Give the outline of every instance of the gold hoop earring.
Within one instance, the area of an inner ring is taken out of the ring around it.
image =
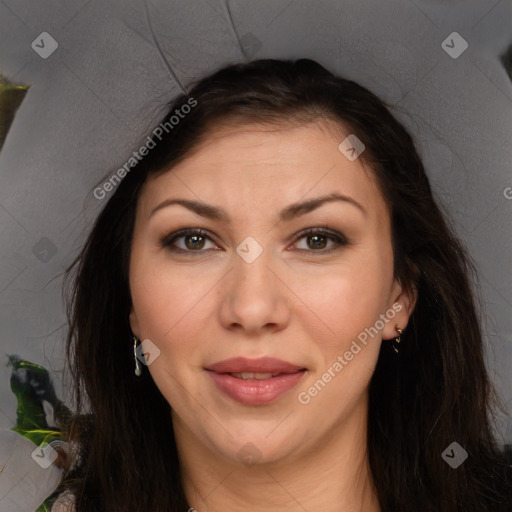
[[[137,355],[137,342],[139,341],[137,337],[133,335],[133,340],[134,344],[133,348],[134,352],[135,368],[135,375],[138,377],[142,374],[139,362]]]
[[[398,337],[395,338],[393,344],[393,348],[397,354],[399,351],[396,345],[400,343],[401,339],[400,340],[403,330],[399,328],[397,327],[399,326],[395,326],[395,330],[399,333]]]

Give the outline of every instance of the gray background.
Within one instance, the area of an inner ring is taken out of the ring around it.
[[[13,353],[52,369],[59,394],[66,399],[66,389],[62,387],[63,347],[66,325],[61,295],[62,273],[71,262],[104,201],[93,197],[93,188],[125,162],[161,117],[165,103],[193,81],[225,64],[257,58],[313,58],[343,76],[360,82],[392,104],[394,113],[413,132],[437,196],[445,206],[480,270],[489,368],[509,413],[512,409],[512,295],[511,290],[512,222],[512,178],[511,168],[512,84],[498,58],[512,41],[512,5],[509,0],[451,1],[373,0],[234,0],[106,0],[1,0],[0,5],[0,70],[6,79],[31,86],[14,120],[0,156],[0,360]],[[0,427],[8,428],[14,425],[16,402],[9,388],[10,368],[0,363]],[[452,58],[442,46],[451,32],[458,32],[470,46],[457,58]],[[46,31],[59,43],[54,53],[44,60],[31,46]],[[500,414],[497,431],[505,442],[512,443],[512,421]]]

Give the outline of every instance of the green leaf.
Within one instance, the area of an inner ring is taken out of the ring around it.
[[[13,366],[13,371],[11,377],[11,388],[17,399],[17,421],[15,426],[11,429],[39,446],[44,442],[50,444],[55,441],[62,441],[63,436],[60,423],[64,423],[71,413],[57,398],[48,370],[42,366],[23,360],[16,356],[9,356],[9,364]],[[35,512],[50,512],[53,503],[57,496],[56,492],[45,499]]]
[[[10,83],[3,79],[0,74],[0,150],[2,146],[15,115],[29,87]]]
[[[36,430],[60,430],[59,421],[70,414],[69,410],[57,398],[48,370],[41,366],[21,359],[17,356],[9,355],[9,363],[13,368],[11,379],[11,388],[17,399],[17,417],[16,428],[23,432],[28,432]]]

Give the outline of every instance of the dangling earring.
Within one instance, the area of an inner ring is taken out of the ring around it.
[[[133,335],[133,340],[134,344],[133,348],[134,352],[135,366],[135,374],[136,376],[140,376],[142,372],[141,371],[139,364],[139,361],[137,355],[137,346],[138,338],[134,336]]]
[[[399,328],[397,327],[399,326],[395,326],[395,330],[400,334],[394,340],[393,347],[396,353],[400,352],[399,351],[395,344],[399,344],[400,342],[400,338],[402,334],[403,330]]]

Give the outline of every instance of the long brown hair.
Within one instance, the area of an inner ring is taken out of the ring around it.
[[[382,512],[480,512],[512,509],[512,469],[492,434],[493,414],[499,405],[485,367],[479,307],[473,287],[474,267],[433,196],[422,162],[410,135],[379,98],[355,82],[336,76],[311,59],[291,61],[267,59],[228,66],[201,80],[173,101],[162,121],[167,128],[150,134],[157,145],[128,172],[102,210],[83,248],[67,272],[69,330],[66,353],[74,382],[76,415],[69,427],[69,438],[80,442],[80,455],[60,486],[76,495],[78,512],[166,512],[187,510],[168,403],[160,393],[146,368],[140,378],[135,377],[129,315],[131,303],[128,276],[131,241],[138,197],[147,178],[166,172],[194,151],[216,122],[256,122],[269,124],[300,123],[330,119],[354,133],[367,147],[361,156],[375,174],[391,215],[395,278],[406,288],[417,287],[418,299],[397,356],[387,343],[383,343],[370,387],[368,454]],[[456,470],[450,467],[440,455],[454,441],[470,455]],[[177,123],[170,118],[184,105],[194,103]]]

